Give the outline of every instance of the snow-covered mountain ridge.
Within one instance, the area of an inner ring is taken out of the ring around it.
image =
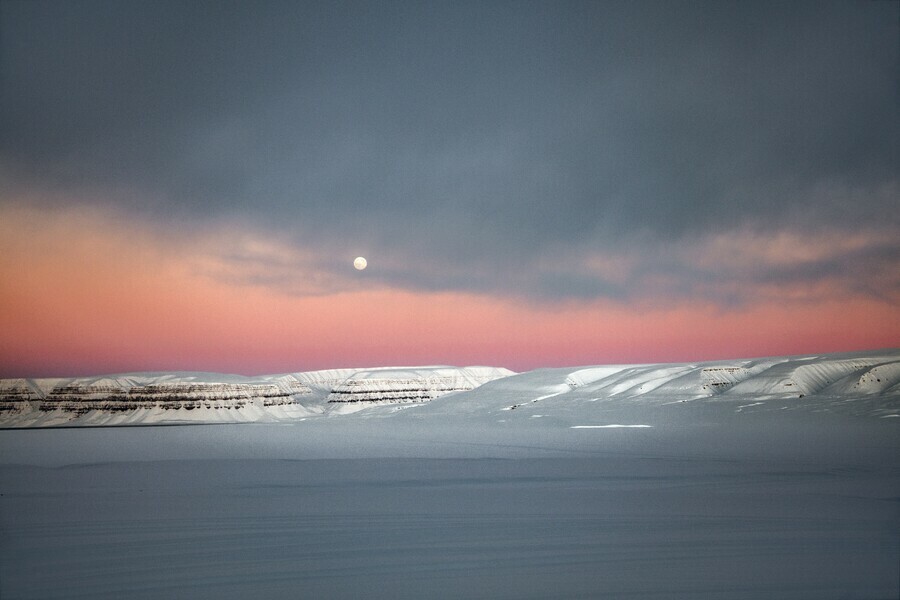
[[[251,377],[202,373],[144,373],[61,379],[0,379],[0,427],[275,421],[289,421],[354,413],[375,416],[397,415],[397,405],[417,405],[415,416],[493,414],[507,418],[565,416],[577,423],[601,414],[633,414],[633,410],[672,405],[686,407],[707,406],[738,413],[765,410],[805,410],[881,418],[900,417],[900,349],[870,352],[673,364],[623,365],[544,369],[518,374],[505,369],[489,367],[416,367],[332,370]]]

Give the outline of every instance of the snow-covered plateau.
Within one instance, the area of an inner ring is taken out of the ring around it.
[[[70,425],[109,425],[264,422],[287,421],[323,415],[346,414],[373,405],[421,403],[449,393],[467,391],[489,381],[511,375],[510,370],[488,367],[410,367],[405,368],[341,369],[252,377],[206,373],[135,373],[94,377],[0,380],[0,426],[21,427]]]
[[[384,415],[394,413],[373,407],[421,405],[442,397],[443,403],[417,414],[439,413],[445,418],[454,414],[495,413],[499,410],[529,412],[531,416],[588,419],[619,410],[627,411],[656,409],[671,404],[691,404],[680,410],[663,411],[671,420],[695,416],[697,405],[746,413],[773,410],[832,412],[880,418],[900,418],[900,351],[673,364],[625,365],[537,370],[519,374],[497,367],[430,367],[346,369],[251,377],[203,373],[142,373],[61,379],[0,379],[0,427],[205,423],[280,422],[361,412]]]
[[[813,599],[817,600],[900,598],[900,350],[696,363],[542,369],[516,375],[503,369],[438,367],[337,370],[255,377],[179,373],[3,381],[0,441],[0,598],[21,599],[439,598]]]

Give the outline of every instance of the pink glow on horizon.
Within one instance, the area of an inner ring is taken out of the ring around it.
[[[678,361],[872,349],[895,345],[900,336],[900,319],[893,305],[862,299],[780,305],[770,302],[727,312],[711,304],[683,303],[667,308],[635,308],[606,301],[538,306],[503,298],[457,293],[424,293],[367,288],[363,279],[346,291],[316,296],[294,296],[267,287],[232,283],[197,273],[190,253],[197,248],[161,245],[151,233],[119,226],[89,213],[50,219],[25,210],[1,221],[0,230],[0,321],[0,376],[46,376],[158,370],[204,370],[250,374],[300,371],[324,368],[427,364],[494,365],[523,370],[545,366]]]

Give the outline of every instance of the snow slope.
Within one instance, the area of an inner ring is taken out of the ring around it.
[[[608,366],[573,369],[542,369],[495,380],[466,393],[445,396],[419,408],[402,418],[438,417],[445,419],[491,416],[493,422],[509,424],[526,420],[551,420],[568,427],[641,424],[656,426],[678,423],[717,422],[722,418],[743,417],[776,411],[784,418],[814,414],[836,414],[861,418],[893,419],[900,416],[900,351],[889,350],[880,352],[797,357],[785,357],[696,363]],[[371,409],[370,413],[383,412],[387,409]]]

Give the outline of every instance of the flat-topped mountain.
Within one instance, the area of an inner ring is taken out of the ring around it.
[[[470,390],[488,381],[510,375],[512,371],[490,367],[429,367],[341,369],[250,377],[208,373],[136,373],[91,377],[0,380],[0,426],[15,427],[72,425],[107,425],[176,423],[282,421],[332,413],[346,413],[377,404],[426,402],[448,393]]]
[[[698,406],[714,412],[747,413],[776,410],[827,412],[878,418],[900,417],[900,349],[870,352],[671,364],[621,365],[544,369],[518,374],[502,368],[437,366],[341,369],[250,377],[205,373],[138,373],[92,377],[0,380],[0,426],[13,427],[83,425],[119,425],[275,421],[288,421],[351,414],[379,416],[398,414],[394,407],[417,406],[416,416],[501,415],[506,419],[525,416],[566,418],[573,422],[590,421],[598,416],[633,415],[651,410],[664,411],[668,419],[695,418]]]

